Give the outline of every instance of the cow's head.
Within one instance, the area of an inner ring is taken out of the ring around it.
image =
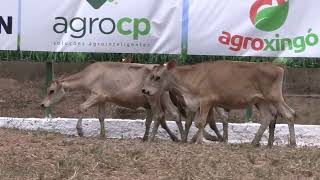
[[[62,83],[58,80],[53,80],[47,90],[47,95],[46,95],[41,103],[41,105],[43,108],[48,107],[61,101],[65,95],[65,91],[61,84]]]
[[[161,93],[165,91],[168,91],[173,78],[172,74],[169,72],[172,70],[176,67],[176,61],[170,61],[166,64],[162,64],[154,67],[150,73],[145,80],[144,83],[142,90],[142,93],[146,94],[144,95],[152,96],[160,92]]]

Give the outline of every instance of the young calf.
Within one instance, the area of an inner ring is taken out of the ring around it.
[[[284,74],[284,69],[277,65],[270,63],[256,63],[244,62],[224,61],[206,62],[193,65],[177,66],[175,61],[171,61],[165,65],[160,65],[154,67],[149,79],[144,85],[143,89],[144,93],[150,96],[160,92],[170,91],[175,90],[182,94],[189,109],[196,112],[195,123],[198,129],[197,136],[197,143],[202,143],[203,131],[205,126],[208,113],[212,107],[221,107],[228,110],[235,109],[242,109],[251,105],[255,105],[259,110],[261,117],[261,125],[252,142],[255,146],[259,145],[260,140],[264,132],[269,124],[270,132],[268,144],[271,147],[273,143],[275,118],[278,114],[282,116],[288,120],[288,124],[290,136],[290,146],[296,146],[294,126],[295,111],[290,108],[285,102],[282,93],[282,89]]]

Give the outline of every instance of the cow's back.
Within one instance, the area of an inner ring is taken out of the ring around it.
[[[248,62],[226,61],[217,61],[213,62],[206,62],[195,65],[192,66],[192,73],[188,75],[186,73],[184,78],[185,84],[191,85],[193,89],[197,89],[202,96],[208,98],[217,98],[221,102],[223,102],[231,106],[240,106],[237,108],[242,108],[242,103],[245,103],[254,96],[258,98],[267,98],[274,87],[274,83],[278,84],[280,79],[282,82],[283,74],[283,69],[275,64],[269,63],[254,63]],[[189,79],[192,79],[193,83],[188,83]]]
[[[107,62],[100,62],[89,65],[84,71],[87,75],[88,86],[91,86],[94,90],[99,92],[105,94],[108,99],[116,104],[126,107],[130,108],[141,107],[149,107],[146,99],[141,92],[142,83],[144,79],[150,71],[152,65],[147,65],[131,63]]]

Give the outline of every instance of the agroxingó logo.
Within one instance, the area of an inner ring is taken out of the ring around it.
[[[140,36],[146,36],[150,33],[151,29],[151,24],[149,19],[143,17],[139,18],[135,17],[123,17],[118,19],[114,19],[110,17],[87,17],[84,15],[86,17],[62,17],[64,16],[55,17],[55,22],[53,25],[53,31],[58,34],[65,34],[70,32],[70,36],[73,38],[82,38],[88,34],[96,34],[98,33],[106,35],[110,35],[114,33],[118,33],[124,36],[132,36],[133,40],[138,40]],[[114,2],[114,0],[86,0],[96,11],[100,8],[107,2]]]
[[[249,35],[244,36],[239,34],[233,34],[227,31],[222,31],[222,34],[219,36],[218,41],[221,44],[229,46],[228,50],[235,51],[246,50],[248,49],[256,51],[294,51],[294,53],[303,53],[308,46],[316,46],[319,42],[319,36],[312,32],[312,28],[308,28],[307,35],[298,35],[295,37],[281,37],[281,34],[276,33],[273,38],[269,38],[253,37]],[[254,26],[258,29],[262,31],[269,32],[274,31],[280,28],[285,22],[287,18],[289,10],[289,0],[277,0],[277,5],[272,7],[272,0],[258,0],[251,6],[250,13],[250,20]]]
[[[287,18],[289,9],[289,4],[288,0],[277,0],[277,5],[273,5],[272,2],[274,0],[257,0],[252,6],[250,10],[250,19],[254,26],[258,29],[264,31],[272,31],[276,30],[282,26],[285,22]]]

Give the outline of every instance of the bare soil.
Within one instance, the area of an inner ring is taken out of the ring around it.
[[[23,132],[15,130],[0,129],[0,137],[1,137],[0,148],[0,179],[97,179],[121,179],[125,180],[132,179],[247,179],[320,179],[320,151],[316,148],[299,148],[275,147],[271,149],[266,147],[254,148],[248,144],[234,145],[228,145],[220,143],[199,145],[191,144],[180,144],[167,141],[157,141],[153,143],[143,143],[140,139],[132,140],[101,140],[93,138],[85,138],[71,137],[41,132]]]
[[[36,80],[19,82],[13,79],[3,78],[0,81],[0,116],[5,117],[44,117],[44,110],[40,107],[40,103],[44,95],[44,82],[41,80]],[[286,97],[287,103],[298,113],[299,117],[296,121],[297,124],[320,124],[320,98],[304,97]],[[69,91],[64,101],[52,108],[52,113],[54,117],[97,117],[97,111],[94,107],[90,109],[84,114],[78,114],[78,107],[84,100],[88,94],[86,92],[78,91]],[[136,119],[141,119],[145,118],[145,111],[136,111],[109,104],[106,109],[107,113],[107,118]],[[244,110],[231,111],[231,122],[244,122]],[[258,113],[254,112],[254,122],[258,117]],[[278,123],[285,123],[285,120],[279,119]]]

